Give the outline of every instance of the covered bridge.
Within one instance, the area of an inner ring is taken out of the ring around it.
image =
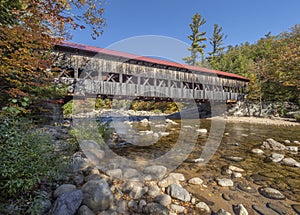
[[[62,70],[60,80],[70,84],[68,91],[74,96],[104,97],[145,99],[174,100],[180,100],[193,99],[197,101],[204,101],[208,100],[221,101],[235,101],[243,99],[249,79],[236,74],[219,71],[193,66],[181,64],[165,60],[139,56],[121,52],[79,44],[68,42],[64,42],[55,46],[58,54],[58,61]]]

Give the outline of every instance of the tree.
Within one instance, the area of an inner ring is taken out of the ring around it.
[[[29,103],[28,100],[38,102],[41,97],[47,99],[53,90],[53,84],[52,82],[55,72],[52,68],[54,58],[51,52],[55,44],[69,38],[71,29],[83,29],[89,26],[92,32],[91,35],[94,39],[102,34],[105,21],[102,17],[104,11],[101,2],[94,0],[17,0],[10,1],[5,0],[0,0],[0,14],[1,18],[0,33],[0,98],[1,104],[0,108],[4,108],[13,111],[22,111],[26,112]]]
[[[213,48],[211,52],[209,52],[209,55],[208,60],[213,67],[215,67],[212,65],[216,62],[215,61],[216,56],[221,55],[225,48],[225,47],[221,46],[224,44],[224,40],[226,37],[222,32],[221,34],[222,29],[223,28],[217,25],[219,24],[214,24],[214,29],[212,38],[209,39],[212,47]]]
[[[203,62],[205,53],[204,50],[206,48],[206,44],[202,44],[203,42],[207,40],[207,38],[203,36],[205,36],[206,32],[201,32],[199,31],[200,27],[204,25],[206,22],[206,20],[198,13],[197,13],[193,16],[192,21],[193,22],[189,25],[191,30],[192,30],[192,34],[187,37],[192,41],[191,47],[190,45],[189,49],[191,52],[191,56],[182,59],[186,62],[186,63],[192,65],[196,65],[197,63],[198,53],[202,54],[201,55],[201,62]]]

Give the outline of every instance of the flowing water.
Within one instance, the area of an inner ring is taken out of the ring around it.
[[[194,160],[200,157],[205,148],[211,127],[211,120],[200,120],[196,125],[194,121],[187,120],[183,122],[177,121],[178,125],[173,125],[165,127],[162,125],[164,136],[157,139],[154,144],[140,146],[136,145],[129,145],[125,147],[114,149],[115,153],[133,160],[143,159],[141,160],[154,159],[160,157],[172,149],[178,140],[181,131],[185,129],[183,141],[188,142],[190,135],[199,134],[195,131],[198,127],[208,129],[208,133],[200,133],[190,154],[173,172],[179,172],[184,174],[187,179],[194,177],[199,177],[203,179],[205,186],[197,187],[186,184],[184,186],[195,197],[206,202],[210,203],[210,207],[230,209],[235,204],[242,203],[251,208],[253,204],[262,205],[269,203],[279,204],[287,209],[289,214],[295,214],[290,208],[290,204],[299,204],[300,200],[300,168],[286,166],[279,163],[272,162],[268,158],[272,151],[264,150],[264,155],[258,155],[251,152],[252,149],[259,148],[266,139],[271,138],[282,143],[286,140],[290,140],[291,143],[285,145],[298,145],[292,141],[300,141],[300,126],[288,126],[265,125],[245,123],[226,123],[225,129],[222,133],[221,141],[215,152],[211,158],[206,164],[200,163],[195,163]],[[243,177],[233,179],[235,185],[231,188],[218,186],[215,181],[216,178],[230,178],[230,175],[226,175],[225,170],[230,164],[244,169]],[[285,200],[274,200],[268,199],[260,195],[256,190],[260,187],[272,187],[282,192],[288,198]],[[133,123],[132,130],[145,132],[152,135],[149,131],[159,127],[160,122],[151,121],[150,125],[143,125],[137,122]],[[280,151],[279,153],[291,158],[300,161],[299,152],[295,153],[284,151]],[[134,140],[134,134],[130,134],[123,130],[123,138],[129,137],[128,140]],[[232,200],[228,202],[222,198],[222,193],[231,196]],[[191,124],[191,127],[187,126],[181,127],[182,122],[186,125]],[[180,149],[176,152],[180,155]],[[146,142],[140,139],[138,141]]]

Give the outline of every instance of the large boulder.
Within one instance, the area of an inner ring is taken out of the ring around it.
[[[65,214],[71,215],[75,215],[82,202],[83,198],[83,194],[81,190],[74,190],[72,191],[66,192],[62,194],[57,198],[52,207],[49,214],[52,215],[67,215]]]
[[[84,204],[94,211],[103,211],[109,208],[109,207],[113,200],[113,196],[111,192],[110,188],[108,184],[105,180],[101,179],[99,180],[92,180],[83,185],[82,189],[84,198],[83,203]]]

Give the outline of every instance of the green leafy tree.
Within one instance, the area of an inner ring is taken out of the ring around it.
[[[191,54],[192,55],[182,59],[188,64],[193,65],[197,65],[197,60],[199,52],[201,55],[201,62],[203,62],[205,53],[204,50],[206,48],[206,44],[203,44],[203,42],[207,40],[206,36],[205,38],[206,32],[200,32],[200,27],[204,25],[206,22],[206,20],[198,13],[197,13],[193,16],[192,21],[193,22],[189,25],[192,32],[193,33],[187,37],[192,41],[191,47],[190,45],[189,49],[191,52]]]

